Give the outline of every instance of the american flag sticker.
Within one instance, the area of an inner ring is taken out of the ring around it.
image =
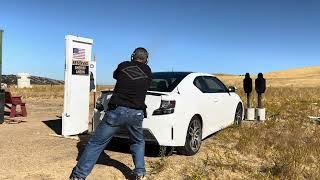
[[[73,48],[73,59],[81,60],[85,60],[85,49],[75,48]]]

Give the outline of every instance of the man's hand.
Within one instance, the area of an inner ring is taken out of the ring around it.
[[[103,104],[97,102],[96,105],[96,109],[99,111],[103,111],[104,109],[104,108]]]

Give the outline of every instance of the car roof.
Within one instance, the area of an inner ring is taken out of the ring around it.
[[[182,75],[187,75],[193,72],[189,72],[175,71],[165,71],[163,72],[154,72],[151,74],[158,74],[156,75],[167,74],[172,73]]]
[[[216,77],[212,74],[199,72],[192,72],[194,73],[190,73],[187,77],[191,78],[195,78],[199,76],[209,76]]]
[[[158,75],[172,73],[182,75],[188,76],[186,75],[199,76],[215,76],[212,74],[197,72],[191,72],[175,71],[165,71],[163,72],[154,72],[151,74],[156,74]]]
[[[193,73],[192,74],[192,75],[201,76],[215,76],[212,74],[199,72],[195,72]]]

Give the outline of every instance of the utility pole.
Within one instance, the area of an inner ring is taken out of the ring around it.
[[[96,108],[96,91],[94,91],[93,94],[93,105],[94,109]],[[94,123],[94,118],[95,115],[94,115],[93,114],[93,118],[90,120],[92,120],[91,125],[91,132],[94,132],[95,128],[94,130],[95,123],[94,125],[95,121]],[[96,55],[94,52],[94,66],[96,66]],[[96,85],[95,89],[97,90],[97,85],[95,82],[95,87]],[[95,111],[94,112],[94,114],[95,114]],[[94,78],[96,78],[95,76]]]
[[[4,111],[5,95],[4,90],[0,88],[0,123],[1,125],[4,121]],[[4,30],[0,29],[0,85],[2,82],[2,37],[3,31]]]

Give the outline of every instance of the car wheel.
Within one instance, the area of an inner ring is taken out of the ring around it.
[[[239,126],[240,126],[242,122],[243,112],[243,108],[241,103],[240,102],[237,106],[235,113],[234,121],[234,125]]]
[[[182,154],[189,156],[196,154],[199,150],[201,145],[202,137],[202,127],[200,119],[198,117],[194,116],[190,122],[187,132],[185,146],[181,147],[178,148],[178,151]]]

